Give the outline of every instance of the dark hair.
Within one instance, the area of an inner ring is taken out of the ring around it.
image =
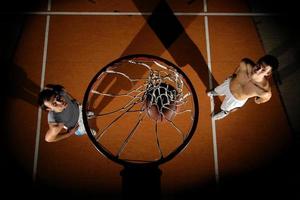
[[[60,94],[61,91],[63,91],[64,87],[60,85],[51,84],[47,84],[43,90],[39,93],[38,100],[38,105],[44,110],[46,110],[47,106],[44,105],[44,101],[48,101],[50,100],[52,96]]]
[[[251,59],[247,58],[243,58],[241,61],[247,64],[250,64],[251,66],[255,66],[255,64]]]
[[[272,71],[276,71],[278,69],[279,63],[278,59],[275,57],[271,55],[266,55],[262,57],[256,62],[259,63],[264,63],[272,67]]]

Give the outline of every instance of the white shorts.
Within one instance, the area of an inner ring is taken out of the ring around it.
[[[245,100],[239,100],[234,97],[230,90],[230,84],[231,78],[229,78],[225,80],[221,85],[218,86],[213,90],[221,96],[225,95],[225,97],[222,103],[221,108],[222,110],[226,111],[230,111],[235,108],[241,107],[246,103],[247,99]]]

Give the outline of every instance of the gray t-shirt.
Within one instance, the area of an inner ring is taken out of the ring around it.
[[[62,123],[69,129],[70,129],[74,128],[78,121],[79,117],[79,106],[77,102],[73,99],[70,98],[65,91],[60,92],[60,94],[65,99],[68,104],[68,105],[64,111],[58,113],[53,111],[49,111],[48,114],[48,122],[51,123]]]

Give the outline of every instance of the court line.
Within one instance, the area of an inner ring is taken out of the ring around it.
[[[36,15],[67,15],[86,16],[143,16],[152,15],[152,12],[83,12],[63,11],[38,11],[36,12],[11,12],[1,13],[4,14],[15,14]],[[241,12],[174,12],[173,14],[176,16],[271,16],[282,15],[279,13],[261,13]]]
[[[209,34],[208,20],[208,16],[204,16],[205,32],[206,43],[207,59],[207,63],[209,71],[209,89],[213,89],[212,76],[211,57],[210,45]],[[216,132],[216,127],[215,120],[211,118],[212,131],[213,149],[214,161],[215,179],[218,184],[219,182],[219,174],[218,155],[217,141]],[[210,97],[210,101],[211,113],[213,113],[214,109],[214,101],[213,97]],[[205,11],[207,11],[207,1],[205,0],[203,0],[204,10]]]
[[[39,149],[39,145],[41,130],[41,123],[42,109],[40,108],[39,107],[38,112],[37,127],[36,131],[35,148],[34,154],[33,173],[32,178],[34,183],[36,181],[37,165]],[[44,86],[45,75],[46,65],[47,56],[48,44],[49,27],[50,23],[50,15],[47,15],[46,21],[45,32],[44,44],[43,55],[42,68],[41,77],[40,88],[42,89]],[[49,12],[51,9],[51,0],[48,0],[48,4],[47,9]]]

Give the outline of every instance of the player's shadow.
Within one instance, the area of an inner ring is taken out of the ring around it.
[[[8,97],[13,98],[17,98],[22,100],[34,106],[37,106],[37,97],[40,90],[40,86],[33,82],[28,76],[25,70],[20,66],[14,62],[16,54],[17,47],[22,36],[22,33],[27,20],[27,16],[23,15],[4,15],[0,21],[0,25],[4,28],[0,35],[0,44],[1,50],[3,49],[0,54],[1,60],[0,58],[3,75],[3,79],[2,91],[5,96],[5,100],[9,102]],[[10,7],[16,9],[35,8],[34,2],[30,0],[26,6],[15,5],[15,7]],[[11,8],[7,7],[7,11]]]
[[[21,99],[22,100],[34,106],[38,106],[37,101],[38,95],[40,91],[40,87],[27,76],[27,74],[23,68],[18,65],[11,62],[12,63],[9,63],[5,66],[8,70],[6,74],[7,83],[9,83],[9,85],[5,88],[5,92],[8,97]]]

